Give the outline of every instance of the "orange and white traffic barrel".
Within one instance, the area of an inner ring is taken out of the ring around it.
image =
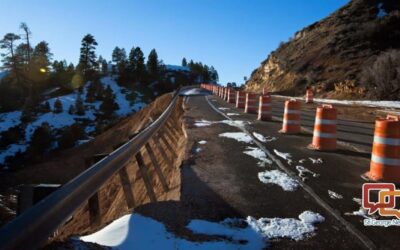
[[[374,135],[372,152],[370,166],[370,171],[364,174],[370,179],[377,181],[386,181],[400,183],[400,117],[390,115],[385,118],[378,118],[375,122],[375,130]]]
[[[236,103],[236,91],[234,89],[230,88],[228,90],[228,103]]]
[[[245,106],[245,113],[257,113],[257,94],[253,93],[246,93]]]
[[[245,105],[246,93],[242,91],[237,91],[236,96],[236,108],[245,108]]]
[[[307,89],[306,92],[306,103],[313,103],[313,91],[311,89]]]
[[[301,102],[298,101],[294,99],[292,99],[285,102],[285,107],[283,120],[283,124],[282,129],[278,132],[282,133],[293,134],[300,133],[301,129],[300,119],[301,109]]]
[[[267,89],[267,87],[263,87],[262,94],[263,95],[269,95],[269,93]]]
[[[224,88],[224,98],[223,98],[226,102],[228,99],[228,88]]]
[[[259,101],[258,118],[256,119],[264,121],[268,120],[272,120],[272,107],[271,102],[272,104],[272,99],[270,95],[263,95],[259,97]]]
[[[336,132],[337,122],[337,110],[331,105],[324,105],[317,107],[312,143],[308,147],[311,149],[325,151],[332,151],[336,150],[337,146],[337,136]]]

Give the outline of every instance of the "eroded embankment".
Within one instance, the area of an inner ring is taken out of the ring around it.
[[[158,98],[145,108],[107,131],[88,143],[67,151],[58,157],[40,165],[32,166],[9,176],[13,181],[12,185],[43,183],[65,183],[85,170],[85,161],[96,154],[109,153],[128,140],[131,136],[139,131],[162,113],[170,102],[172,95],[167,94]],[[180,196],[180,165],[185,153],[186,141],[183,130],[182,121],[183,112],[181,99],[179,99],[175,109],[168,121],[170,125],[168,131],[169,137],[165,136],[168,142],[174,148],[174,153],[170,151],[164,142],[154,139],[149,142],[162,173],[161,177],[157,174],[146,150],[142,148],[141,152],[145,163],[148,176],[157,201],[178,200]],[[88,205],[84,204],[65,225],[60,228],[54,240],[58,241],[72,235],[82,235],[93,232],[106,225],[117,218],[132,211],[127,205],[119,175],[115,174],[99,191],[101,222],[99,226],[90,226],[89,219]],[[151,202],[145,185],[142,174],[136,161],[132,154],[132,160],[126,167],[134,197],[134,207]],[[165,152],[169,160],[165,160],[159,149]],[[162,185],[163,181],[167,184],[168,188]],[[159,131],[162,133],[167,129],[163,128]]]

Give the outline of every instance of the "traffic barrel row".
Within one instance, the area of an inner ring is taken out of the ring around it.
[[[254,93],[246,93],[245,106],[245,113],[251,113],[256,114],[258,110],[258,101],[257,99],[258,95]]]
[[[400,117],[390,115],[384,118],[380,118],[376,119],[371,158],[369,171],[362,176],[370,180],[377,181],[386,181],[400,183]],[[337,148],[337,110],[331,105],[321,105],[317,107],[312,141],[308,146],[309,149],[323,151],[335,151]],[[279,132],[286,134],[296,134],[301,132],[301,102],[296,99],[286,100],[282,128]],[[246,93],[242,91],[236,91],[229,87],[226,91],[226,101],[230,103],[236,103],[236,107],[241,108],[245,108],[246,112],[250,113],[254,112],[256,94],[252,93]],[[272,98],[267,93],[265,87],[263,90],[264,95],[259,96],[258,101],[258,114],[257,119],[263,121],[272,120]],[[306,93],[306,102],[309,103],[313,101],[313,94],[311,88]],[[218,88],[213,87],[206,84],[201,86],[215,93],[218,93]]]

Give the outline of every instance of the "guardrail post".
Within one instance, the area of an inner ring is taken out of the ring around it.
[[[174,124],[169,121],[167,121],[166,124],[168,128],[172,131],[173,131],[173,133],[177,135],[178,136],[179,136],[179,132],[177,128],[173,126]]]
[[[169,188],[164,176],[158,163],[154,153],[149,143],[146,143],[145,147],[151,161],[154,167],[162,185],[165,192],[169,191]]]
[[[101,219],[100,204],[98,192],[95,193],[95,194],[88,199],[88,203],[89,221],[91,227],[93,228],[99,226],[101,223]],[[105,157],[109,155],[107,154],[96,154],[85,162],[85,165],[86,169],[87,169],[95,163],[99,161]]]
[[[152,187],[151,182],[148,176],[147,169],[140,151],[135,155],[135,157],[137,162],[147,191],[147,193],[152,203],[153,202],[157,202],[156,196]]]
[[[164,143],[167,148],[171,153],[174,157],[177,157],[177,155],[173,148],[172,147],[168,142],[164,135],[162,133],[158,133],[158,139],[161,139]]]
[[[166,124],[166,130],[167,128],[168,132],[173,139],[174,139],[174,140],[176,144],[179,140],[179,133],[177,133],[177,131],[173,128],[169,125],[171,124],[166,123],[165,126]]]
[[[169,165],[172,169],[173,165],[173,164],[159,143],[160,142],[153,137],[153,141],[157,148],[160,153],[164,159],[167,165]]]
[[[130,182],[128,173],[127,172],[126,166],[123,166],[118,172],[122,186],[124,193],[125,199],[127,203],[127,207],[130,209],[134,207],[135,207],[135,203],[134,196],[132,190],[131,182]]]

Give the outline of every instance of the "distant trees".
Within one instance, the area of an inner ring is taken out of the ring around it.
[[[209,67],[208,65],[204,64],[204,65],[200,62],[193,62],[193,60],[190,60],[190,61],[187,65],[193,73],[194,73],[199,76],[200,76],[200,81],[209,82],[218,82],[219,80],[218,72],[217,72],[213,66]]]
[[[182,59],[182,64],[181,65],[185,67],[187,66],[187,61],[185,57]]]
[[[146,72],[145,60],[144,55],[140,47],[136,47],[136,48],[133,47],[130,52],[129,56],[128,65],[128,69],[130,73],[130,80],[137,82],[141,82],[145,81],[147,77]]]
[[[29,147],[28,149],[28,153],[31,157],[36,158],[40,157],[42,155],[49,149],[52,144],[53,140],[53,136],[51,130],[51,129],[48,123],[43,123],[43,124],[35,129],[32,135]]]

